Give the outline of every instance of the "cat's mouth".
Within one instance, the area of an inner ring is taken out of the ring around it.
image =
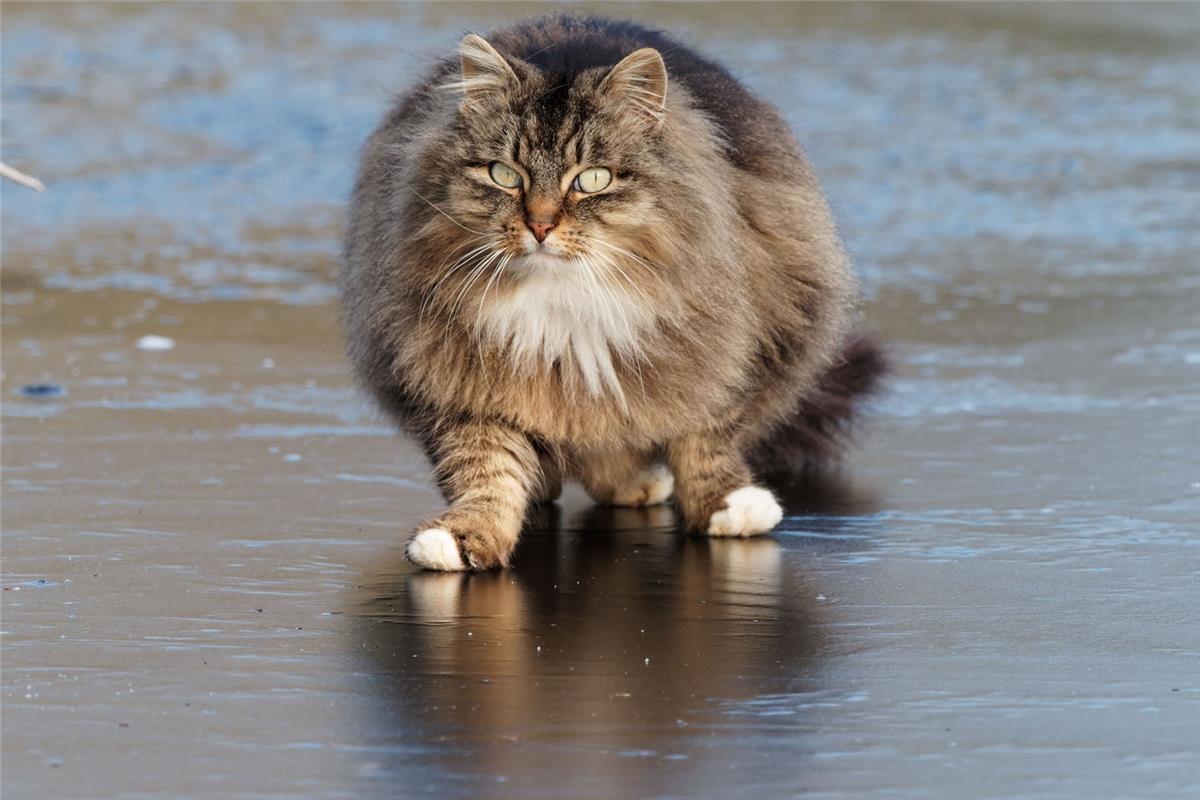
[[[540,242],[532,239],[532,237],[527,237],[525,244],[526,255],[533,255],[537,254],[548,255],[561,258],[564,257],[558,245],[548,239]]]
[[[539,248],[523,256],[522,261],[525,266],[530,269],[560,269],[571,259],[560,253],[539,245]]]

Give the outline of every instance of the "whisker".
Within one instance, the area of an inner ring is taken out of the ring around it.
[[[631,258],[648,267],[656,268],[660,270],[664,269],[659,265],[649,261],[638,255],[626,249],[622,248],[596,236],[591,236],[590,239],[602,245]]]
[[[425,197],[410,185],[406,187],[415,195],[440,213],[460,228],[469,232],[481,235],[488,235],[481,231],[477,231],[464,225],[454,218],[440,207]]]
[[[622,303],[619,302],[615,292],[619,291],[619,287],[613,287],[609,280],[609,276],[606,269],[595,269],[596,277],[603,289],[609,297],[611,301],[611,306],[617,313],[623,326],[624,326],[631,342],[634,341],[634,337],[632,328],[629,323],[627,314]],[[603,261],[600,266],[604,266]],[[590,265],[590,257],[588,260]]]
[[[435,297],[439,288],[456,272],[466,266],[477,257],[481,256],[489,250],[498,242],[494,238],[476,247],[458,258],[426,293],[422,303],[418,318],[422,317]],[[475,236],[462,244],[466,245],[482,237]]]
[[[617,302],[614,292],[620,290],[620,286],[612,286],[608,281],[609,275],[606,270],[598,271],[598,275],[604,282],[615,307],[621,316],[621,320],[627,331],[631,342],[636,341],[628,321],[628,316],[622,304]],[[634,347],[631,352],[635,365],[639,373],[639,382],[641,379],[639,362],[644,359],[644,355],[639,348]],[[602,253],[596,252],[592,254],[602,259],[601,263],[616,268],[620,273],[624,274],[612,259]],[[636,288],[631,280],[630,284]]]
[[[504,255],[504,250],[492,250],[468,275],[457,294],[453,305],[449,311],[449,316],[455,316],[470,289],[486,271],[491,264],[498,258]]]
[[[503,272],[512,257],[512,253],[505,253],[486,284],[479,303],[479,312],[482,313],[487,294],[493,284]]]
[[[598,285],[595,280],[594,275],[594,271],[589,261],[584,257],[582,260],[586,268],[583,273],[589,282],[589,298],[591,299],[593,312],[597,318],[600,316],[600,308],[597,301],[598,297],[594,289],[598,289]]]
[[[601,258],[615,269],[624,279],[629,286],[638,293],[647,306],[653,306],[652,301],[638,283],[625,272],[613,257],[606,253],[597,250],[593,253]],[[601,246],[615,247],[599,239],[593,239],[593,243],[603,245]]]
[[[479,307],[479,313],[482,314],[487,294],[494,281],[496,281],[503,272],[513,257],[513,253],[507,252],[500,260],[497,266],[494,270],[485,287],[481,296]],[[484,380],[490,384],[490,380],[487,374],[483,348],[484,337],[480,336],[477,340],[477,350],[480,360],[480,367]]]
[[[645,387],[640,364],[640,351],[636,344],[636,338],[623,305],[617,298],[613,288],[608,282],[604,271],[596,268],[594,262],[585,254],[582,259],[586,265],[589,275],[594,275],[595,284],[607,294],[610,302],[604,307],[612,319],[614,310],[621,323],[625,327],[633,356],[633,365],[636,371],[642,392],[645,400]],[[623,356],[627,352],[622,348],[618,348],[618,352]],[[614,371],[613,380],[619,381]]]
[[[447,312],[447,316],[451,319],[455,318],[462,302],[475,282],[482,276],[489,266],[498,256],[503,255],[503,250],[488,250],[482,257],[482,260],[470,270],[468,274],[463,280],[458,290],[452,305]],[[452,328],[448,324],[443,339],[443,347],[448,346],[449,339]]]

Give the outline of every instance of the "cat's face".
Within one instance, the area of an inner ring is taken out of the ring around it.
[[[613,67],[587,70],[566,81],[542,73],[524,62],[506,60],[481,38],[468,35],[462,46],[462,79],[456,86],[464,93],[455,128],[457,165],[449,177],[447,214],[476,236],[462,243],[506,259],[511,272],[575,269],[583,264],[602,271],[637,260],[662,220],[661,196],[672,175],[664,150],[653,145],[664,112],[667,76],[661,56],[651,48],[635,52]]]

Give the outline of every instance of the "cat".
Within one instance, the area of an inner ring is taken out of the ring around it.
[[[769,532],[783,518],[780,505],[754,475],[834,454],[858,397],[874,389],[886,363],[877,343],[849,333],[858,296],[855,278],[818,182],[779,112],[714,63],[658,31],[627,22],[557,15],[462,39],[457,56],[444,60],[386,116],[366,145],[351,202],[342,275],[343,323],[358,378],[392,417],[424,446],[449,508],[416,530],[405,549],[410,561],[429,570],[481,570],[508,565],[530,504],[555,500],[564,478],[577,479],[597,502],[638,506],[675,501],[687,530],[711,536],[750,536]]]

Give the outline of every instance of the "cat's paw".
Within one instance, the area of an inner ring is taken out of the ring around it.
[[[638,472],[624,485],[616,489],[610,501],[613,505],[626,506],[647,506],[665,503],[674,492],[674,476],[666,465],[656,464]]]
[[[450,532],[443,528],[434,527],[419,531],[409,541],[406,548],[406,556],[414,564],[425,569],[447,572],[462,571],[469,569],[464,562],[456,540]]]
[[[767,533],[782,520],[783,512],[775,498],[768,490],[754,486],[747,486],[729,493],[725,498],[725,507],[710,516],[707,532],[709,536],[744,537]]]

